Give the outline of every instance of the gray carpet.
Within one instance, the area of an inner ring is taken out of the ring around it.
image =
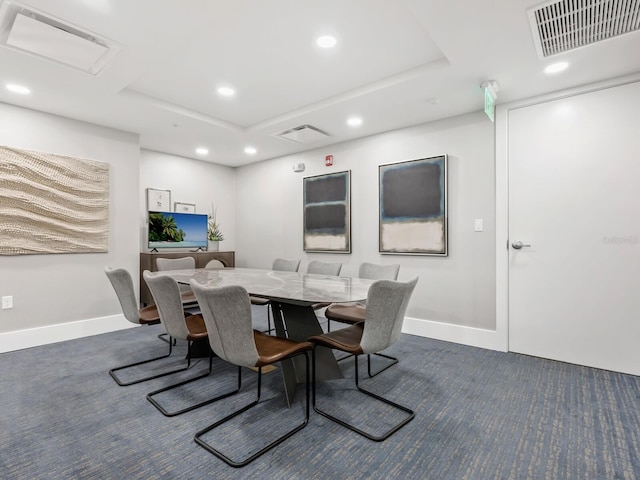
[[[640,378],[520,355],[500,353],[406,335],[388,353],[400,357],[400,363],[373,379],[362,380],[362,385],[416,410],[416,419],[383,443],[371,442],[313,413],[308,427],[242,470],[231,468],[193,443],[193,433],[254,398],[257,373],[247,371],[239,395],[171,419],[163,416],[144,398],[147,392],[186,377],[183,373],[128,387],[118,387],[107,373],[108,368],[164,352],[168,345],[157,338],[159,326],[127,330],[0,355],[0,479],[524,479],[634,479],[640,477]],[[249,418],[241,417],[235,424],[210,438],[230,455],[244,454],[278,432],[278,428],[303,417],[303,389],[299,389],[293,409],[286,409],[279,370],[263,375],[265,403]],[[330,409],[351,415],[354,422],[382,429],[389,414],[371,406],[367,398],[353,391],[353,362],[343,361],[346,380],[333,381],[320,389],[319,403],[338,402]],[[159,399],[170,409],[232,388],[234,370],[216,358],[212,375],[179,392],[168,392]],[[179,345],[173,364],[180,362],[186,349]],[[207,368],[201,360],[187,376]],[[136,373],[147,374],[148,365]]]

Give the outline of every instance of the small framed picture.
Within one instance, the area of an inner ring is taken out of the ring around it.
[[[148,211],[158,211],[171,212],[171,190],[162,190],[150,188],[147,188],[147,205]]]
[[[174,212],[187,213],[196,213],[196,206],[195,204],[179,202],[175,202],[174,205]]]

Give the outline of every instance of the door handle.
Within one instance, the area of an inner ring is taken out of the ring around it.
[[[518,240],[518,241],[513,242],[511,246],[512,246],[513,249],[519,250],[523,248],[524,247],[531,247],[531,245],[525,244],[522,242]]]

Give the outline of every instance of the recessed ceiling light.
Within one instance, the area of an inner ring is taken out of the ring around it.
[[[199,147],[196,149],[196,153],[199,155],[205,155],[209,153],[208,149],[203,147]]]
[[[360,126],[362,123],[362,118],[358,117],[350,117],[347,121],[347,123],[348,125],[353,127]]]
[[[27,95],[31,93],[30,89],[24,86],[16,84],[6,84],[6,89],[14,93],[25,95]]]
[[[547,74],[553,74],[558,73],[567,69],[569,65],[568,62],[559,62],[550,65],[545,68],[544,71]]]
[[[229,98],[235,96],[236,92],[234,88],[227,86],[222,86],[217,89],[217,93],[221,96]]]
[[[245,148],[244,151],[247,154],[252,155],[256,153],[257,153],[257,149],[253,147],[249,146]]]
[[[319,47],[324,48],[330,48],[334,47],[337,43],[337,42],[336,38],[330,35],[324,35],[317,38],[316,43]]]

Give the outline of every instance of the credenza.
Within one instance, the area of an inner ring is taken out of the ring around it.
[[[231,251],[207,251],[203,252],[170,252],[172,253],[158,252],[140,253],[140,304],[147,305],[154,303],[152,296],[146,284],[143,279],[142,274],[144,270],[157,271],[156,259],[160,258],[169,258],[173,259],[187,257],[194,257],[196,264],[196,268],[204,268],[209,261],[215,259],[221,261],[225,267],[235,267],[235,252]]]

